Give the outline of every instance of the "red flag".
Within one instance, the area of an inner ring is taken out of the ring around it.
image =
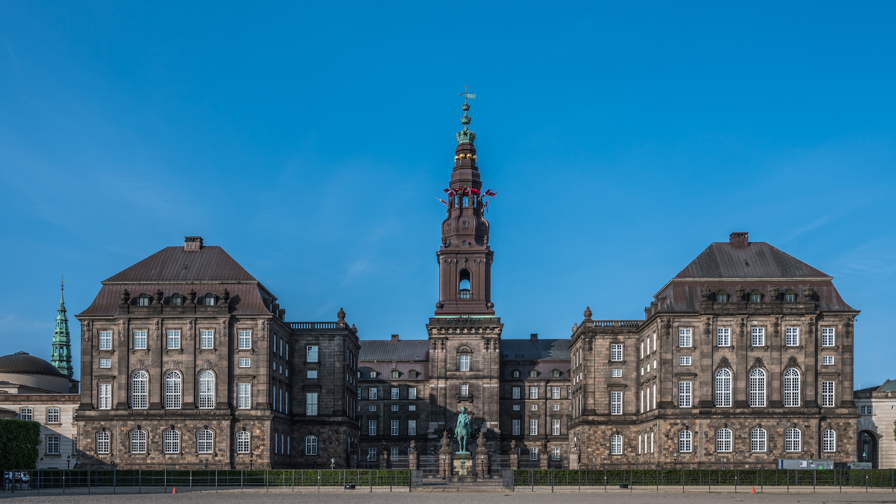
[[[450,197],[454,197],[457,193],[458,192],[454,189],[450,188],[446,189],[444,189],[444,192]]]
[[[492,189],[488,189],[485,191],[485,195],[488,196],[496,196],[497,192],[490,190]]]
[[[480,192],[479,190],[474,188],[470,188],[469,190],[468,188],[469,194],[480,194]]]
[[[445,201],[438,198],[433,197],[436,199],[441,202],[446,206],[449,206],[448,202]]]

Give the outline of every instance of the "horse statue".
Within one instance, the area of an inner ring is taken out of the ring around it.
[[[466,413],[466,408],[462,407],[456,423],[455,435],[459,443],[459,449],[458,453],[468,453],[466,449],[466,444],[468,439],[471,435],[471,429],[469,417]]]

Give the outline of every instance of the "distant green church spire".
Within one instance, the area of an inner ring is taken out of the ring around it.
[[[54,332],[51,363],[62,373],[71,378],[73,375],[73,371],[71,353],[71,340],[66,313],[66,309],[64,305],[64,283],[61,287],[60,303],[56,319]]]

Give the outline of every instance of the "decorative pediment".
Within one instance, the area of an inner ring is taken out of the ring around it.
[[[731,366],[729,359],[727,357],[723,356],[719,361],[718,366],[718,368],[730,368]]]
[[[764,363],[761,357],[756,357],[753,362],[751,366],[751,369],[758,368],[765,368]]]
[[[790,368],[790,367],[794,367],[799,368],[799,365],[797,360],[795,356],[790,356],[788,360],[785,367]]]
[[[180,369],[180,365],[179,361],[175,360],[170,360],[172,361],[169,361],[168,369],[174,370],[178,370]]]
[[[137,360],[134,364],[134,369],[137,370],[144,370],[146,369],[145,362],[141,359],[142,360]]]

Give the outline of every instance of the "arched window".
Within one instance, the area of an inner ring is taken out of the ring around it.
[[[471,298],[471,276],[468,270],[465,269],[460,272],[459,283],[459,297],[462,299],[466,299]]]
[[[317,450],[318,448],[318,441],[316,436],[307,436],[305,439],[305,455],[314,456],[318,454]]]
[[[558,378],[561,376],[561,372],[560,371],[555,369],[555,370],[552,371],[552,377],[554,378]]]
[[[798,370],[794,368],[788,368],[784,374],[784,407],[800,407],[800,374]]]
[[[165,409],[180,409],[182,406],[182,378],[179,372],[171,371],[166,374],[165,381]]]
[[[513,370],[512,373],[512,377],[515,378],[520,378],[521,374],[519,370]]]
[[[131,394],[131,407],[134,409],[144,409],[148,408],[148,373],[144,371],[137,371],[132,375]]]
[[[145,453],[147,444],[147,435],[146,431],[142,430],[135,430],[130,433],[130,453]]]
[[[170,305],[175,306],[182,306],[184,303],[184,297],[178,293],[175,293],[171,296],[170,301]]]
[[[213,409],[215,406],[215,377],[213,372],[209,370],[205,370],[199,373],[199,409]]]
[[[716,294],[716,302],[721,303],[727,303],[728,301],[728,293],[724,290],[720,289]]]
[[[762,295],[760,291],[754,289],[750,294],[750,302],[754,303],[758,303],[762,301]]]
[[[151,303],[151,298],[148,294],[144,293],[142,293],[138,296],[137,301],[137,305],[140,306],[149,306]]]
[[[801,430],[794,428],[790,428],[785,431],[785,451],[790,452],[801,452]]]
[[[399,378],[400,374],[401,373],[397,370],[392,370],[391,375],[392,378]]]
[[[214,452],[214,432],[208,429],[198,430],[197,437],[197,452],[202,454]]]
[[[836,431],[828,429],[822,432],[822,446],[823,452],[836,452]]]
[[[237,453],[250,453],[250,433],[246,431],[239,431],[236,436],[237,440]]]
[[[623,452],[623,436],[616,434],[611,436],[611,455],[621,455]]]
[[[767,451],[767,430],[760,428],[755,429],[751,430],[750,437],[750,443],[751,451],[756,452],[763,452]]]
[[[204,298],[204,304],[208,306],[212,306],[215,305],[216,297],[213,293],[207,293]]]
[[[96,450],[98,454],[110,454],[110,433],[105,431],[97,432],[96,441]]]
[[[791,303],[795,302],[796,298],[796,294],[795,293],[792,289],[788,289],[784,294],[784,302]]]
[[[370,371],[369,374],[369,378],[373,379],[377,377],[377,372],[375,371]]]
[[[716,452],[731,452],[733,448],[732,436],[732,432],[729,428],[718,429],[716,435]]]
[[[470,353],[459,353],[458,356],[458,371],[470,371],[470,367],[471,357]],[[463,349],[462,352],[470,352],[466,349]]]
[[[720,369],[716,374],[716,407],[731,407],[731,395],[732,375],[730,370],[726,369]]]
[[[692,448],[693,434],[690,430],[683,430],[679,432],[678,441],[679,439],[679,446],[678,451],[682,453],[688,453],[692,452]]]
[[[749,376],[750,380],[749,397],[749,401],[750,407],[766,407],[766,373],[761,369],[758,368],[751,371]]]
[[[164,453],[171,454],[175,454],[180,453],[180,432],[175,430],[166,430],[163,434]]]

